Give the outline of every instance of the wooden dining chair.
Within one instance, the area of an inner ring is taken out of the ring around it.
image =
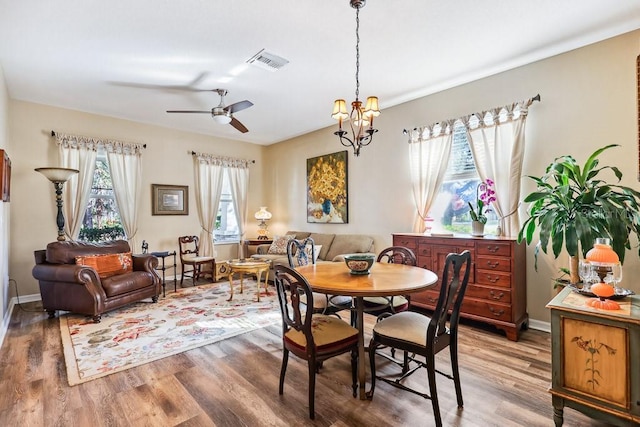
[[[466,250],[460,254],[451,253],[446,258],[437,305],[431,317],[416,312],[406,311],[392,315],[375,324],[369,346],[369,353],[372,376],[371,388],[367,395],[369,399],[373,398],[377,379],[381,380],[403,390],[411,392],[431,400],[436,426],[442,426],[436,386],[436,372],[454,381],[458,407],[462,408],[463,404],[458,363],[457,339],[460,310],[469,279],[471,260],[471,253]],[[382,345],[415,354],[409,360],[418,364],[394,379],[376,375],[376,349]],[[403,381],[420,368],[426,368],[429,387],[429,394],[405,385]],[[435,369],[435,355],[449,346],[451,365],[451,375]],[[417,359],[423,357],[424,361]]]
[[[406,296],[368,297],[363,298],[365,312],[378,316],[386,316],[409,309],[410,299],[408,295]],[[377,262],[383,262],[416,266],[417,264],[417,259],[414,253],[411,249],[401,246],[391,246],[381,251],[377,257]]]
[[[315,411],[314,407],[316,374],[320,363],[330,358],[345,353],[351,353],[351,363],[353,396],[356,397],[357,384],[358,330],[337,317],[316,313],[311,305],[302,303],[312,299],[312,292],[309,284],[305,278],[293,269],[283,265],[275,265],[275,281],[282,317],[283,356],[279,384],[279,394],[283,395],[285,375],[290,352],[308,362],[309,384],[308,388],[309,414],[310,419],[315,419]]]
[[[363,297],[364,312],[378,317],[377,321],[396,313],[408,310],[410,306],[410,295],[405,296],[400,295],[396,296]],[[417,264],[417,259],[414,253],[411,249],[401,246],[392,246],[382,250],[377,257],[377,262],[383,262],[416,266]],[[402,367],[404,373],[409,369],[409,354],[405,351],[402,359],[397,359],[394,348],[390,348],[390,355],[382,351],[386,347],[382,346],[376,350],[380,356],[384,357]]]
[[[292,268],[316,263],[316,247],[314,241],[311,237],[299,240],[295,239],[287,241],[287,254],[289,265]],[[339,317],[338,312],[345,310],[351,310],[353,307],[352,298],[348,296],[330,295],[312,292],[313,300],[313,309],[315,313],[329,314],[333,314]]]
[[[182,236],[178,238],[179,244],[179,249],[182,272],[181,274],[180,285],[182,286],[185,277],[192,277],[194,287],[198,279],[202,276],[211,275],[213,283],[215,280],[215,273],[216,269],[215,264],[215,258],[210,256],[200,256],[199,240],[197,236]],[[203,270],[203,266],[211,265],[211,271]]]

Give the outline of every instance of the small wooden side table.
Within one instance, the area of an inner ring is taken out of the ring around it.
[[[554,412],[554,422],[557,427],[562,426],[564,421],[563,408],[570,407],[594,418],[616,426],[640,426],[640,365],[637,360],[640,349],[640,297],[634,295],[618,300],[621,310],[599,310],[583,305],[588,298],[565,288],[546,306],[551,310],[552,382],[550,390]]]
[[[151,252],[150,254],[162,260],[161,266],[157,266],[156,270],[162,270],[162,277],[163,297],[167,296],[166,295],[166,288],[165,273],[166,269],[170,268],[174,268],[174,292],[178,291],[177,290],[177,278],[176,280],[177,272],[177,268],[176,251],[170,252],[167,251],[163,252]],[[168,256],[173,256],[173,266],[169,265],[165,265],[165,258],[170,257]]]
[[[260,284],[263,273],[264,273],[264,285],[265,293],[269,295],[267,278],[270,266],[270,262],[266,261],[249,259],[236,259],[228,261],[230,271],[229,275],[230,293],[229,302],[233,299],[234,292],[233,275],[237,273],[240,279],[240,293],[243,293],[243,279],[245,274],[255,274],[257,282],[257,301],[260,302]]]
[[[257,246],[264,244],[269,244],[273,243],[273,239],[264,239],[252,238],[244,240],[244,256],[247,258],[251,257],[251,255],[255,254],[257,250]]]

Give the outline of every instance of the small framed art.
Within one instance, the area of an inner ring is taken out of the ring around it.
[[[188,215],[188,186],[152,184],[152,215]]]

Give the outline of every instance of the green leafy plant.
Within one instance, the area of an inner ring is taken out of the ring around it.
[[[533,241],[535,231],[539,230],[539,240],[535,252],[535,265],[537,270],[537,258],[540,247],[546,254],[550,244],[555,258],[565,249],[571,258],[570,268],[571,284],[579,281],[577,269],[579,254],[585,256],[597,237],[609,237],[613,248],[623,263],[626,249],[630,249],[630,233],[640,234],[640,193],[628,187],[616,184],[609,184],[601,178],[601,173],[607,171],[612,172],[619,183],[623,175],[618,168],[613,166],[600,166],[598,156],[606,150],[619,145],[611,144],[597,150],[589,156],[582,168],[572,156],[566,155],[555,159],[546,169],[546,173],[540,177],[528,176],[537,183],[537,189],[525,197],[524,202],[530,203],[528,210],[529,217],[523,224],[517,238],[518,242],[525,240],[528,245]]]
[[[92,228],[82,227],[79,236],[79,240],[87,242],[99,242],[115,240],[120,239],[124,239],[125,235],[124,231],[121,225],[114,225],[101,228]]]

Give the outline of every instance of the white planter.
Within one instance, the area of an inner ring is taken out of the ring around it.
[[[479,221],[472,221],[472,228],[471,235],[479,237],[484,236],[484,226],[486,225]]]

